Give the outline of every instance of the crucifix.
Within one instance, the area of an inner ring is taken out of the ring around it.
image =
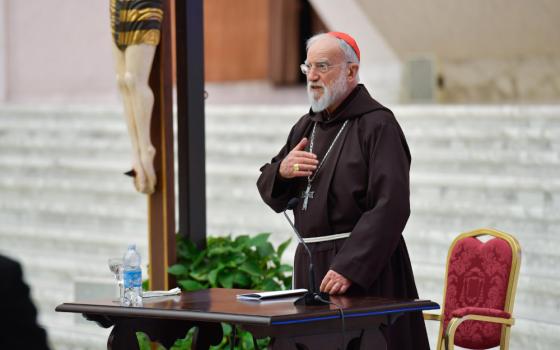
[[[307,210],[308,200],[314,198],[314,191],[311,191],[311,183],[308,183],[308,184],[305,191],[302,192],[301,196],[304,200],[302,208],[303,211]]]

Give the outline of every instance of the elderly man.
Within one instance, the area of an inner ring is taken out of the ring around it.
[[[312,250],[315,269],[315,278],[321,291],[334,295],[347,293],[399,298],[418,298],[410,261],[402,233],[410,213],[409,196],[409,181],[410,153],[403,132],[391,111],[373,99],[363,85],[359,84],[360,51],[357,44],[348,34],[335,32],[313,36],[307,43],[307,58],[301,69],[307,78],[307,88],[311,110],[294,125],[283,148],[270,162],[262,167],[257,186],[264,201],[276,212],[284,211],[289,200],[295,197],[301,198],[294,212],[295,225]],[[423,318],[420,313],[412,313],[399,318],[393,326],[383,330],[389,349],[429,349]],[[301,245],[296,249],[294,279],[296,288],[308,288],[307,268],[309,264],[307,255]]]

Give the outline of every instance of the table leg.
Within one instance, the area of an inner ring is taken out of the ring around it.
[[[199,327],[198,328],[194,336],[193,342],[192,349],[200,350],[204,350],[208,349],[212,345],[216,345],[220,343],[223,337],[222,327],[220,323],[212,323],[198,322],[195,326]]]

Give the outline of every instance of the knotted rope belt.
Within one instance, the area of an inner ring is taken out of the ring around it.
[[[302,238],[305,243],[314,243],[327,241],[336,240],[349,237],[351,233],[347,232],[348,233],[342,233],[330,235],[315,237]]]

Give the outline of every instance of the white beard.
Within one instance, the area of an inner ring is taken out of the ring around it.
[[[320,112],[326,109],[334,103],[338,101],[344,94],[347,88],[345,75],[341,71],[341,73],[333,83],[331,88],[327,87],[321,82],[317,83],[308,82],[307,87],[308,99],[311,105],[312,112]],[[311,87],[313,86],[319,86],[323,88],[323,94],[318,99],[315,97],[315,93]]]

